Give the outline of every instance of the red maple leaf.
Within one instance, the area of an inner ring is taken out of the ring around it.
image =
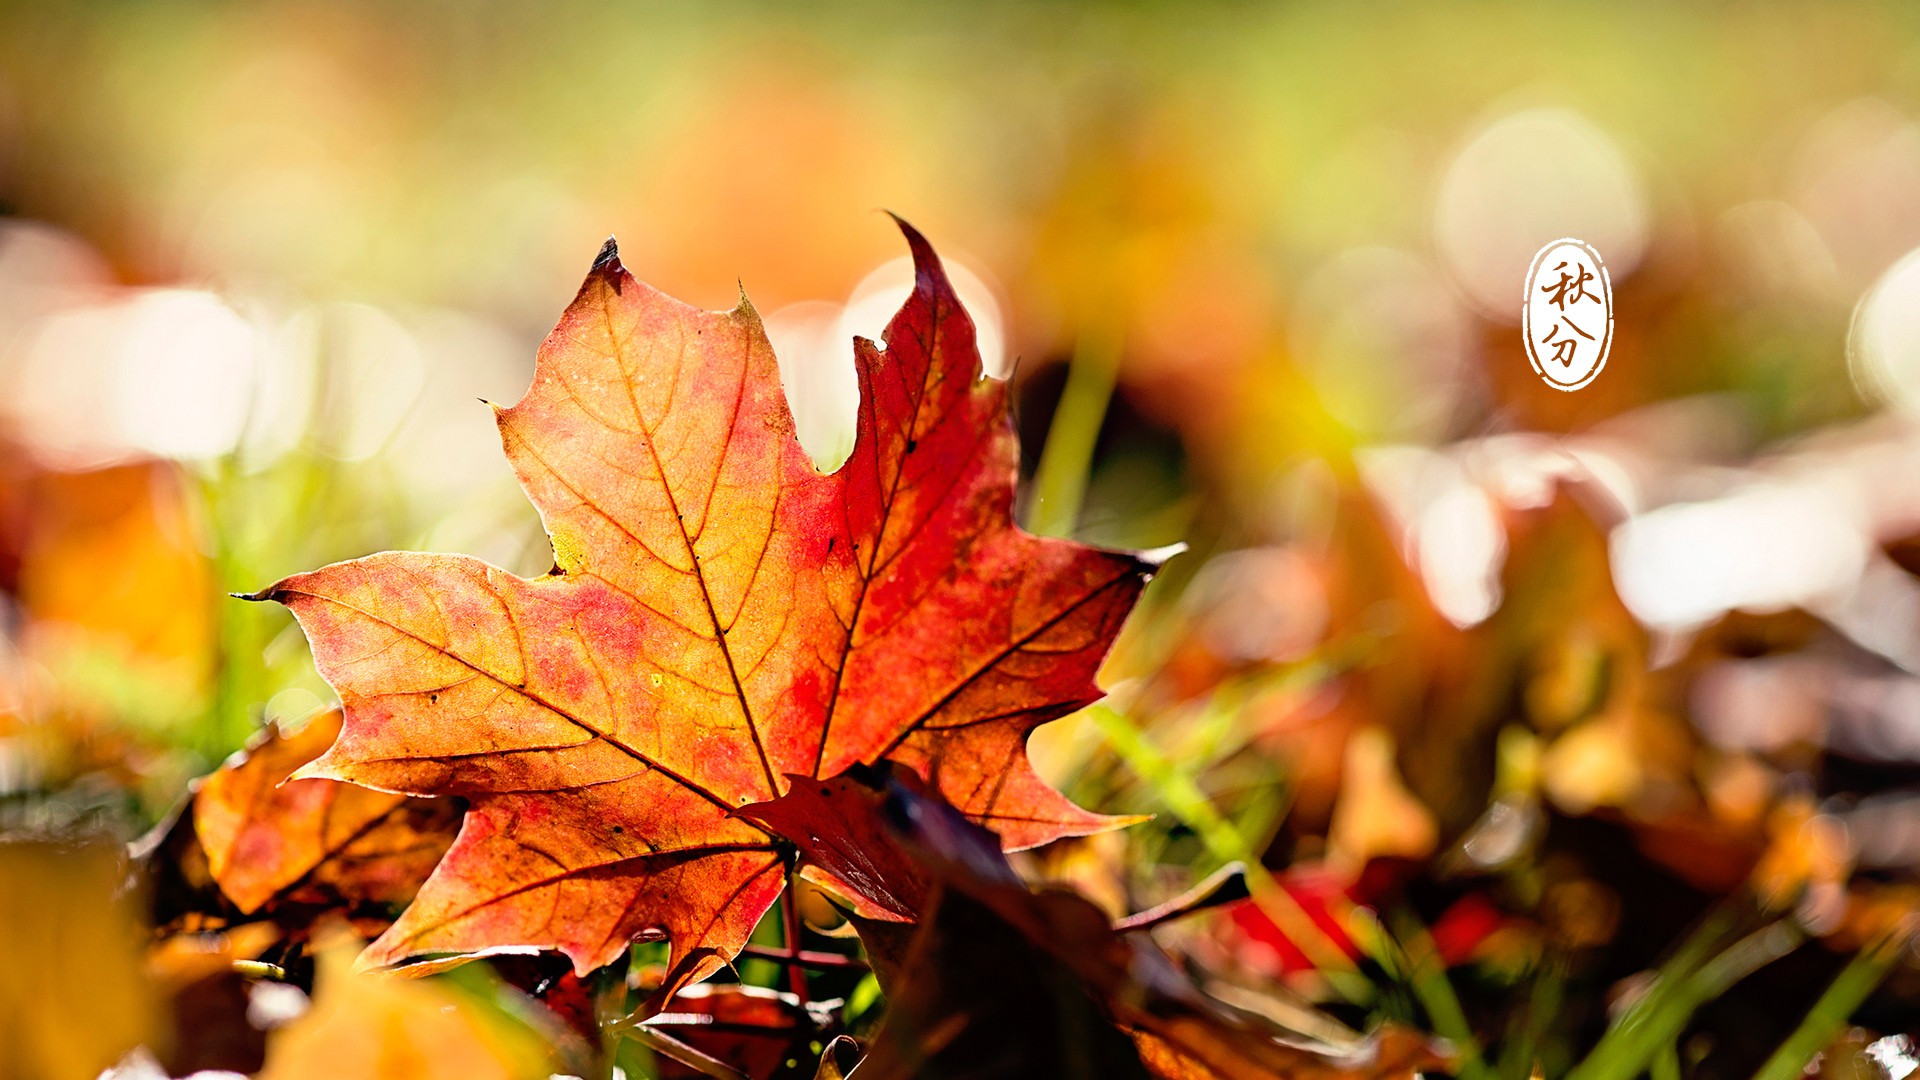
[[[1015,848],[1110,827],[1115,821],[1076,808],[1031,771],[1023,744],[1033,728],[1098,698],[1093,676],[1150,570],[1141,559],[1020,532],[1010,520],[1018,453],[1002,383],[983,379],[972,326],[928,243],[902,223],[916,266],[916,288],[877,344],[855,341],[861,400],[853,456],[836,474],[819,474],[796,442],[772,350],[750,303],[719,313],[694,310],[633,279],[610,240],[541,352],[527,396],[496,414],[507,455],[553,538],[555,571],[531,581],[458,555],[384,553],[291,577],[253,595],[290,606],[347,713],[340,740],[298,775],[335,778],[390,791],[471,799],[459,838],[401,920],[369,947],[362,964],[390,964],[418,954],[532,947],[564,950],[581,974],[614,960],[636,936],[669,936],[673,952],[663,997],[735,956],[782,886],[785,844],[733,811],[786,793],[789,774],[825,777],[886,758],[919,772],[949,801]]]

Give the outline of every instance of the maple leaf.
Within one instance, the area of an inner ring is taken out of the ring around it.
[[[581,974],[614,960],[636,936],[668,936],[673,949],[660,1000],[735,956],[782,886],[785,845],[734,811],[785,794],[791,775],[828,778],[855,764],[891,760],[924,775],[944,798],[1018,848],[1117,824],[1073,805],[1032,772],[1024,748],[1030,731],[1099,697],[1093,676],[1151,569],[1138,558],[1020,532],[1010,520],[1018,455],[1003,382],[983,379],[972,327],[928,242],[901,222],[916,265],[916,287],[877,344],[855,340],[861,400],[854,450],[839,472],[819,474],[796,441],[771,347],[750,302],[717,314],[688,307],[633,279],[610,240],[539,355],[532,386],[518,405],[495,412],[508,457],[553,539],[554,572],[529,581],[464,556],[388,552],[293,576],[248,598],[285,602],[306,629],[318,668],[340,695],[347,723],[333,748],[298,773],[420,795],[462,795],[472,802],[457,841],[402,918],[369,948],[361,963],[389,965],[419,954],[534,946],[564,951]]]
[[[405,903],[410,898],[452,841],[453,825],[445,805],[322,779],[287,780],[295,770],[321,754],[342,729],[339,711],[328,711],[292,733],[276,728],[250,746],[245,756],[204,777],[194,797],[193,824],[206,856],[210,875],[241,913],[250,915],[276,901]]]

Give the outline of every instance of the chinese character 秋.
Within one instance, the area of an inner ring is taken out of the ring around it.
[[[1572,264],[1578,272],[1578,277],[1565,271],[1569,263],[1563,260],[1554,269],[1559,272],[1559,282],[1541,286],[1541,292],[1551,294],[1549,302],[1564,312],[1567,303],[1586,299],[1601,303],[1599,299],[1586,291],[1586,283],[1594,279],[1594,275],[1582,264],[1576,261]]]

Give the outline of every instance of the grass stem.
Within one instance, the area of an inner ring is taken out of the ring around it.
[[[1814,1056],[1831,1044],[1845,1028],[1851,1016],[1882,981],[1909,941],[1909,932],[1902,930],[1870,944],[1853,957],[1816,1001],[1795,1030],[1775,1051],[1755,1074],[1754,1080],[1796,1080]]]
[[[1293,897],[1266,871],[1240,831],[1218,811],[1196,782],[1155,746],[1125,715],[1105,705],[1093,705],[1087,712],[1126,764],[1154,789],[1169,811],[1196,834],[1211,856],[1223,863],[1238,861],[1245,864],[1251,900],[1309,959],[1343,996],[1351,1000],[1364,1000],[1369,995],[1351,957],[1318,926]]]
[[[1055,410],[1032,484],[1033,504],[1026,527],[1036,535],[1070,537],[1077,523],[1088,483],[1094,452],[1117,378],[1121,351],[1118,334],[1095,332],[1082,337],[1069,366],[1066,383]]]

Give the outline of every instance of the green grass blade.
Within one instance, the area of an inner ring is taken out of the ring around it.
[[[1885,977],[1906,946],[1909,936],[1903,931],[1866,947],[1852,959],[1815,1002],[1798,1027],[1755,1074],[1754,1080],[1797,1080],[1813,1057],[1832,1043],[1846,1027],[1848,1020]]]
[[[1659,1049],[1650,1066],[1651,1080],[1683,1080],[1682,1072],[1677,1044],[1670,1042]]]
[[[1077,523],[1088,481],[1099,432],[1105,418],[1116,381],[1120,358],[1120,341],[1116,334],[1091,333],[1082,338],[1070,364],[1066,383],[1055,411],[1033,480],[1033,505],[1026,528],[1037,535],[1070,537]]]
[[[1258,856],[1232,822],[1223,816],[1193,779],[1164,754],[1123,714],[1105,705],[1093,705],[1086,711],[1125,763],[1150,786],[1171,813],[1194,832],[1211,855],[1222,863],[1238,861],[1246,864],[1248,885],[1254,903],[1287,935],[1343,995],[1354,1001],[1367,995],[1354,963],[1262,866]]]
[[[1427,930],[1411,912],[1402,911],[1395,918],[1395,932],[1401,943],[1407,983],[1433,1023],[1436,1033],[1453,1043],[1462,1057],[1456,1075],[1462,1080],[1494,1080],[1481,1056],[1482,1050],[1447,975],[1445,963]]]
[[[1568,1073],[1566,1080],[1632,1080],[1645,1070],[1661,1045],[1673,1041],[1696,1005],[1689,1002],[1689,983],[1737,926],[1732,910],[1720,907],[1711,913],[1659,970],[1648,990],[1615,1021],[1591,1052]]]
[[[1501,1080],[1529,1080],[1539,1063],[1541,1044],[1560,1013],[1564,1001],[1566,973],[1564,958],[1550,957],[1544,961],[1533,980],[1533,987],[1524,1017],[1515,1027],[1519,1028],[1503,1048],[1497,1070]]]

